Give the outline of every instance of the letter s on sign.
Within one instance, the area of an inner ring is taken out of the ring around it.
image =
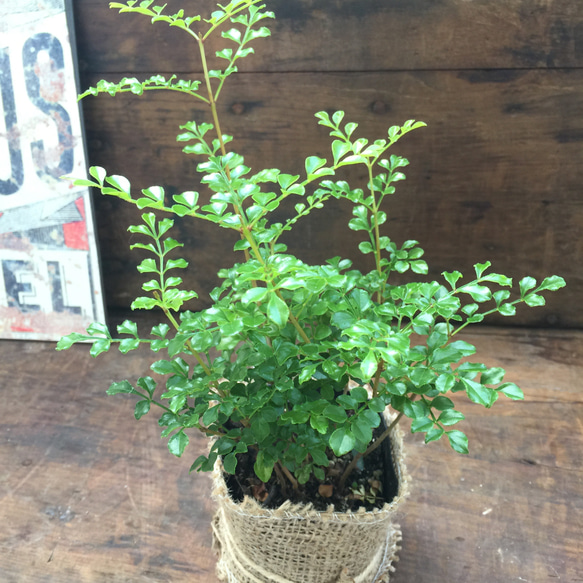
[[[9,55],[8,49],[0,49],[0,91],[4,113],[5,126],[6,130],[11,171],[10,179],[0,180],[0,195],[10,195],[14,194],[19,190],[23,183],[24,177],[23,162],[21,153],[14,94]]]
[[[43,141],[39,140],[31,143],[33,158],[37,167],[37,174],[42,178],[48,175],[54,178],[70,173],[73,169],[73,139],[69,114],[58,102],[62,97],[64,90],[64,68],[63,49],[58,39],[48,33],[39,33],[28,39],[23,46],[23,61],[27,92],[33,104],[44,113],[52,118],[57,128],[59,145],[60,159],[57,167],[50,167],[46,164]],[[39,59],[40,52],[45,50],[48,54],[48,59]]]

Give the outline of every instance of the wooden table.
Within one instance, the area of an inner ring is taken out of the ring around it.
[[[154,418],[133,421],[131,401],[104,395],[111,381],[143,375],[148,354],[138,351],[121,360],[115,352],[92,360],[83,346],[57,354],[52,343],[4,341],[0,343],[0,524],[0,582],[5,583],[216,583],[209,524],[213,510],[207,475],[189,475],[190,462],[206,447],[203,439],[193,439],[182,460],[169,455]],[[501,401],[490,411],[465,401],[462,405],[471,450],[469,456],[459,456],[441,442],[424,447],[418,436],[407,435],[408,468],[413,477],[413,493],[400,514],[404,540],[393,583],[499,583],[583,583],[583,332],[541,331],[484,328],[463,338],[475,344],[487,364],[507,368],[507,378],[522,386],[528,398],[523,402]]]

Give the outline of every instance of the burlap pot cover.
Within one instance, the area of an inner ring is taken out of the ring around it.
[[[213,497],[219,505],[213,520],[213,545],[218,555],[217,574],[220,579],[229,583],[359,583],[388,582],[399,547],[401,532],[399,525],[393,522],[394,513],[408,494],[408,478],[403,455],[403,437],[400,428],[394,427],[391,436],[391,445],[399,486],[397,496],[382,508],[367,513],[363,508],[356,512],[335,512],[332,506],[325,512],[315,511],[311,505],[295,505],[288,502],[273,510],[263,508],[254,499],[247,497],[240,503],[234,502],[229,496],[220,463],[215,467]]]

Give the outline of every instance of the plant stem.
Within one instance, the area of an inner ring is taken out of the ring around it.
[[[384,364],[385,364],[383,360],[381,360],[378,365],[377,371],[373,382],[372,391],[372,395],[375,399],[378,395],[378,389],[380,381],[380,376],[382,373],[384,369]]]
[[[275,464],[278,465],[281,470],[285,475],[292,485],[293,489],[297,491],[299,488],[299,484],[295,477],[293,475],[284,465],[280,464],[280,461]]]
[[[222,155],[226,156],[226,150],[222,136],[216,105],[216,101],[212,89],[204,45],[204,38],[197,38],[203,67],[204,77],[207,89],[209,101],[216,132],[220,145]],[[262,265],[266,265],[258,246],[244,217],[243,210],[234,205],[235,210],[241,221],[241,237],[248,241],[255,256]],[[290,309],[289,320],[298,332],[300,336],[305,343],[310,343],[310,340],[293,315]],[[230,181],[230,175],[229,168],[225,166],[225,171]],[[279,290],[275,290],[277,295],[282,301],[284,301]],[[246,259],[249,260],[249,252],[245,250]]]
[[[197,37],[203,70],[204,77],[208,95],[208,101],[211,111],[217,137],[219,142],[222,155],[226,156],[226,150],[222,135],[216,104],[216,100],[212,88],[204,44],[204,41],[209,34],[208,31],[204,38]],[[243,210],[234,205],[236,212],[240,219],[241,225],[241,237],[248,241],[255,256],[262,265],[266,265],[254,238],[244,217]],[[290,311],[289,320],[296,329],[304,342],[310,343],[309,338],[299,324],[297,320]],[[224,167],[229,181],[230,179],[230,172],[228,167]],[[245,250],[246,259],[249,260],[249,252]],[[279,298],[283,300],[279,291],[275,291]]]
[[[274,466],[274,470],[276,475],[282,491],[282,495],[286,498],[288,497],[288,492],[286,480],[282,470],[281,464],[278,461]]]
[[[369,176],[369,189],[371,193],[373,206],[372,206],[374,222],[375,250],[375,258],[377,270],[380,276],[382,275],[380,241],[380,234],[378,220],[378,208],[373,185],[373,172],[372,163],[367,164]]]
[[[198,43],[205,82],[207,90],[209,104],[210,106],[216,133],[219,141],[222,155],[226,156],[226,150],[222,136],[215,100],[211,84],[203,39],[198,38]]]

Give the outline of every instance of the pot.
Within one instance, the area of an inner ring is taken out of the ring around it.
[[[369,512],[362,508],[355,512],[335,512],[333,506],[322,512],[314,509],[311,504],[292,504],[289,500],[276,509],[266,509],[248,495],[241,502],[235,502],[229,494],[220,462],[216,464],[213,476],[214,483],[213,496],[219,507],[213,519],[213,547],[218,554],[217,573],[220,580],[230,583],[361,583],[388,582],[400,547],[401,535],[400,526],[394,522],[395,514],[409,492],[409,479],[404,461],[402,432],[397,425],[390,434],[390,450],[393,467],[388,470],[398,478],[395,497],[381,508]],[[390,417],[385,413],[386,422],[390,424]]]

